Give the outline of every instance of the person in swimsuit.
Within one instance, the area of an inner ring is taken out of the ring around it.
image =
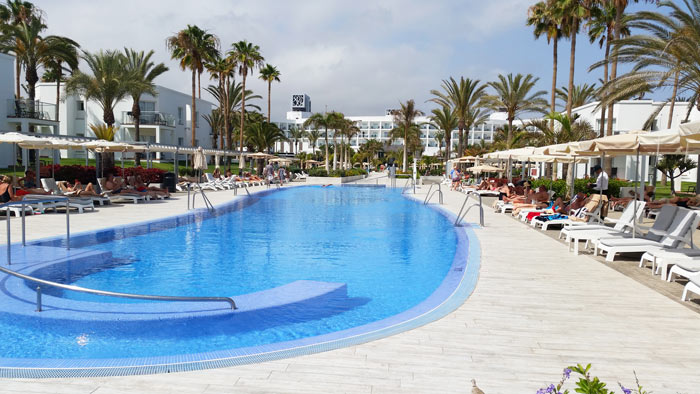
[[[3,175],[0,179],[0,203],[5,203],[11,201],[16,200],[12,186],[12,178]]]

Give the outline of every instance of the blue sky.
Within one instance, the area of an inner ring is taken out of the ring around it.
[[[272,85],[272,119],[283,119],[290,106],[291,94],[304,93],[310,95],[314,111],[337,110],[349,115],[378,115],[408,99],[414,99],[426,113],[431,109],[429,90],[439,88],[442,78],[463,76],[487,82],[495,79],[499,73],[531,73],[540,78],[539,89],[548,90],[551,84],[552,52],[545,39],[535,40],[531,28],[525,25],[527,10],[534,0],[497,0],[428,1],[412,0],[365,1],[244,1],[212,0],[208,1],[126,0],[121,1],[35,0],[36,4],[45,11],[49,33],[68,36],[79,42],[85,50],[132,48],[155,51],[155,60],[164,62],[172,69],[157,80],[159,84],[185,92],[190,92],[190,74],[180,70],[165,49],[165,38],[189,24],[195,24],[219,36],[223,47],[228,49],[232,42],[245,39],[259,45],[267,61],[280,69],[282,82]],[[601,69],[588,73],[588,66],[604,56],[598,46],[589,44],[586,34],[580,34],[578,41],[576,59],[576,84],[597,82],[602,75]],[[569,40],[559,44],[559,87],[568,84]],[[266,112],[266,86],[255,74],[248,85],[265,98],[259,104]],[[631,4],[630,11],[655,8],[651,5]],[[654,97],[664,97],[670,93],[659,92]]]

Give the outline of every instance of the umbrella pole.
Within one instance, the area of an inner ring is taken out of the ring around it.
[[[639,197],[639,190],[641,183],[639,180],[639,171],[640,157],[639,148],[637,148],[636,161],[635,180],[636,184],[634,200],[634,205],[633,228],[633,238],[636,238],[636,224],[637,220],[636,216],[637,208],[637,200]]]
[[[17,173],[16,172],[16,168],[17,154],[16,150],[17,144],[15,143],[12,144],[13,148],[13,157],[12,161],[13,165],[13,174]]]
[[[699,194],[700,194],[700,169],[699,171],[696,167],[696,184],[695,191],[696,195]],[[699,163],[700,163],[700,154],[699,154],[696,161]]]
[[[173,162],[175,177],[176,175],[176,184],[179,177],[178,155],[179,147],[177,147],[175,152],[174,153],[174,164]]]
[[[603,193],[602,188],[601,186],[599,189],[599,199],[600,208],[598,211],[598,221],[600,222],[603,220],[601,219],[602,215],[603,203],[602,197]],[[601,164],[604,163],[605,158],[605,154],[604,151],[601,155]],[[635,229],[633,229],[634,233]]]
[[[35,177],[36,181],[35,185],[39,185],[41,184],[40,177],[40,163],[41,165],[40,158],[40,149],[36,149],[35,168],[36,172]]]

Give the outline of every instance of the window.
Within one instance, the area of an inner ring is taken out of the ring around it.
[[[139,101],[139,107],[141,111],[148,112],[155,112],[155,102],[151,101]]]
[[[178,137],[177,144],[180,146],[184,145],[184,138],[182,137]]]
[[[181,125],[185,124],[184,123],[184,108],[182,107],[178,107],[178,123]]]
[[[85,109],[85,105],[84,101],[80,100],[79,99],[76,103],[78,112],[79,111],[84,111]]]

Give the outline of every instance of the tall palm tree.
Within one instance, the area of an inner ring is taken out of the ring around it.
[[[432,109],[430,118],[432,125],[445,132],[441,136],[446,139],[448,146],[450,143],[450,138],[448,137],[454,129],[458,127],[459,120],[454,111],[450,107],[444,106],[441,109]],[[441,139],[437,141],[440,143],[438,147],[440,151],[442,143]],[[435,137],[437,140],[437,133]]]
[[[7,0],[6,4],[0,4],[0,25],[7,25],[16,26],[23,22],[29,24],[34,19],[41,20],[43,12],[29,1],[17,0]],[[21,60],[19,56],[16,56],[15,63],[15,79],[16,97],[18,100],[21,96],[20,91]]]
[[[423,112],[415,108],[415,103],[412,99],[404,103],[400,103],[401,109],[392,111],[393,121],[395,126],[390,132],[390,140],[402,139],[403,151],[403,161],[402,170],[407,171],[407,151],[410,139],[413,137],[421,135],[419,127],[415,122],[415,118],[423,115]]]
[[[342,144],[341,155],[340,160],[342,164],[340,169],[346,169],[349,163],[348,154],[348,148],[352,139],[357,135],[360,131],[355,122],[349,119],[343,119],[339,124],[339,132],[342,138],[347,138],[347,144]]]
[[[293,148],[293,153],[295,154],[299,153],[301,146],[302,141],[304,136],[305,136],[304,130],[301,128],[296,126],[292,126],[289,130],[290,138],[293,142],[294,143]]]
[[[264,58],[260,53],[260,49],[258,45],[257,46],[244,40],[232,44],[232,49],[228,52],[229,57],[238,69],[238,73],[242,76],[242,92],[243,90],[242,100],[240,122],[240,148],[241,150],[239,159],[240,167],[245,167],[245,160],[243,154],[243,135],[245,120],[246,81],[249,72],[252,73],[254,69],[262,67]]]
[[[444,131],[438,130],[440,131],[435,132],[434,137],[435,139],[438,143],[438,155],[442,156],[442,145],[445,138],[446,133]]]
[[[78,54],[78,47],[66,41],[62,41],[58,44],[67,46],[60,52],[63,55],[54,56],[50,58],[44,66],[45,71],[42,77],[42,81],[49,82],[55,82],[56,84],[55,121],[59,123],[60,105],[60,95],[61,83],[64,79],[64,72],[71,74],[78,68],[79,55]]]
[[[187,25],[186,29],[181,30],[174,35],[166,38],[166,46],[171,54],[171,58],[178,60],[182,70],[190,69],[192,73],[192,96],[191,117],[192,145],[194,148],[196,140],[197,117],[196,106],[196,96],[197,76],[203,72],[204,63],[209,59],[213,58],[217,52],[218,42],[218,38],[214,35],[194,25]]]
[[[507,134],[506,145],[509,149],[513,141],[513,121],[521,114],[531,112],[539,112],[543,113],[547,105],[547,101],[542,97],[547,91],[533,91],[539,79],[534,77],[530,74],[524,76],[521,74],[514,75],[509,73],[507,76],[499,75],[499,80],[494,82],[489,82],[488,85],[495,90],[495,94],[486,96],[484,99],[486,104],[495,110],[501,110],[505,109],[507,115],[508,127]]]
[[[276,143],[282,141],[286,141],[286,137],[281,129],[274,124],[262,121],[264,122],[251,122],[246,130],[246,134],[247,142],[251,144],[256,150],[269,152]]]
[[[66,82],[66,94],[79,94],[84,96],[86,101],[95,101],[103,108],[103,120],[107,127],[114,128],[115,121],[114,108],[119,101],[127,97],[133,85],[143,83],[134,79],[132,74],[127,72],[127,60],[124,54],[118,51],[101,51],[94,53],[84,51],[82,57],[92,74],[87,74],[77,69]],[[113,165],[113,154],[100,155],[106,158],[104,165],[110,169]]]
[[[75,60],[75,50],[79,45],[74,41],[68,38],[59,36],[41,36],[42,31],[46,29],[46,25],[38,18],[32,18],[28,22],[22,21],[16,25],[5,26],[2,42],[0,42],[0,52],[14,52],[25,69],[25,79],[27,83],[27,91],[30,101],[35,101],[35,85],[39,80],[39,69],[48,65],[56,58],[60,58],[67,62]]]
[[[549,1],[541,1],[530,7],[528,11],[528,15],[527,24],[534,27],[534,35],[537,40],[543,35],[545,35],[548,43],[552,42],[553,48],[553,66],[551,92],[550,112],[556,111],[556,97],[555,95],[557,82],[558,60],[558,41],[562,38],[561,19],[558,8],[562,5],[560,1],[547,0]]]
[[[224,131],[226,138],[227,149],[233,150],[233,144],[232,137],[235,121],[240,115],[240,110],[242,103],[242,83],[237,83],[232,79],[227,78],[224,84],[223,89],[218,86],[209,85],[205,90],[213,96],[223,110],[224,124]],[[246,111],[261,111],[260,107],[253,102],[253,100],[261,99],[261,95],[257,95],[251,90],[246,90],[246,97],[250,100],[246,104]]]
[[[333,111],[325,113],[315,113],[304,122],[304,127],[310,126],[314,129],[324,128],[325,150],[324,166],[326,171],[329,171],[329,147],[328,130],[336,127],[339,122],[339,120],[343,118],[343,114]]]
[[[269,64],[267,64],[260,70],[260,74],[259,78],[267,82],[268,86],[268,112],[267,121],[270,122],[271,120],[271,86],[274,81],[280,82],[280,78],[281,74],[277,68]]]
[[[464,130],[467,129],[467,141],[468,139],[468,131],[472,125],[469,121],[469,114],[473,107],[477,107],[481,105],[481,101],[485,94],[486,85],[481,84],[480,80],[472,80],[461,77],[458,83],[452,76],[450,79],[442,81],[442,88],[444,92],[436,90],[431,90],[430,93],[436,97],[429,100],[443,107],[448,106],[454,110],[459,120],[458,126],[459,132],[459,140],[458,147],[460,155],[464,148]],[[446,153],[449,160],[449,145],[449,139]]]
[[[140,141],[140,118],[141,114],[140,99],[143,94],[157,95],[156,87],[153,81],[160,75],[169,70],[163,63],[156,64],[150,60],[155,51],[151,50],[147,53],[143,51],[136,51],[125,47],[124,52],[126,60],[126,71],[135,83],[129,85],[129,92],[133,101],[131,113],[133,117],[136,141]],[[137,151],[135,161],[135,166],[141,166],[141,154]]]
[[[320,132],[316,126],[312,130],[305,132],[305,137],[310,140],[309,141],[311,145],[312,149],[312,154],[314,154],[315,156],[316,150],[316,145],[318,140],[321,136]]]
[[[223,111],[220,115],[222,121],[219,125],[219,144],[222,149],[231,149],[232,138],[230,126],[230,121],[231,115],[230,106],[228,100],[230,93],[230,81],[235,75],[234,65],[228,57],[224,57],[217,51],[216,56],[210,57],[205,64],[205,68],[211,73],[211,79],[218,79],[218,90],[215,96],[219,102],[219,108]],[[230,167],[230,156],[226,156],[227,167]],[[226,139],[226,145],[224,145],[224,136]]]
[[[575,57],[577,40],[577,36],[580,30],[581,24],[589,16],[589,8],[587,3],[591,0],[559,0],[561,6],[556,8],[559,17],[562,22],[562,29],[571,42],[570,51],[568,91],[573,91],[574,87],[575,63]],[[572,102],[570,97],[566,104],[566,110],[567,116],[571,117],[572,109]]]
[[[203,115],[203,117],[212,130],[212,145],[214,149],[218,149],[218,143],[217,139],[223,131],[223,120],[222,111],[218,108],[213,109],[211,113]],[[222,145],[220,149],[225,149]]]
[[[672,87],[675,92],[690,92],[694,97],[700,90],[700,26],[697,22],[700,17],[700,0],[683,0],[683,6],[670,1],[664,1],[660,3],[661,12],[642,11],[631,15],[627,22],[630,29],[638,29],[639,33],[613,42],[613,52],[621,63],[633,64],[631,71],[616,78],[612,78],[603,88],[605,97],[601,105],[608,105],[616,101],[643,93],[651,87]]]
[[[595,100],[598,92],[595,83],[591,85],[586,83],[582,85],[575,85],[572,93],[570,96],[569,93],[568,88],[564,87],[557,89],[556,94],[557,98],[565,102],[571,101],[573,109],[589,103]],[[552,118],[551,121],[556,120]]]

